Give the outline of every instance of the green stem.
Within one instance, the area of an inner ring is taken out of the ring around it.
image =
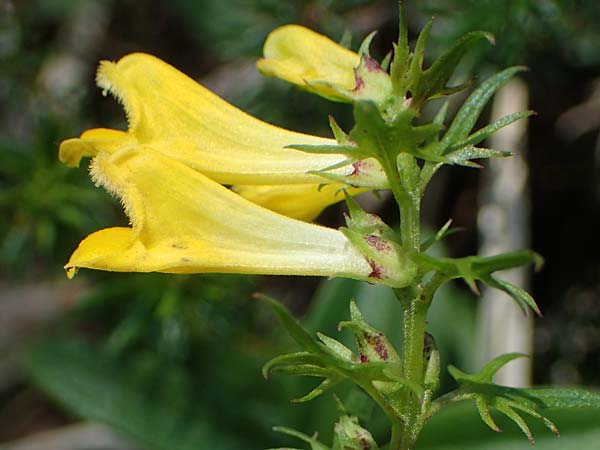
[[[396,162],[393,157],[385,153],[380,162],[385,173],[395,200],[398,205],[400,214],[400,228],[402,244],[405,250],[418,252],[420,248],[420,197],[412,195],[404,188]]]

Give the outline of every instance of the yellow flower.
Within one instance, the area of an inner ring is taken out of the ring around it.
[[[323,186],[315,184],[277,185],[263,185],[259,186],[245,185],[239,185],[233,186],[233,191],[256,204],[283,215],[305,221],[312,221],[320,214],[323,209],[344,199],[342,191],[345,186],[339,183],[333,183]],[[347,192],[352,195],[365,191],[365,189],[353,188],[347,188]]]
[[[373,270],[366,258],[359,253],[339,231],[299,221],[274,213],[243,198],[179,161],[149,147],[136,145],[130,148],[92,153],[91,174],[96,183],[103,186],[121,199],[133,226],[103,229],[92,234],[83,240],[65,267],[71,278],[80,267],[110,271],[189,273],[205,272],[339,276],[369,280]],[[373,279],[379,283],[386,280]]]
[[[173,67],[150,55],[137,53],[125,56],[116,63],[102,61],[97,74],[97,84],[107,92],[111,92],[122,102],[127,115],[129,127],[127,132],[101,130],[89,130],[79,138],[67,140],[61,146],[60,159],[72,166],[96,144],[113,150],[146,144],[168,156],[177,159],[221,184],[283,184],[324,182],[322,178],[308,172],[321,170],[345,160],[345,156],[338,154],[311,154],[284,147],[292,144],[335,145],[335,140],[297,133],[273,126],[257,119],[232,106]],[[337,171],[348,174],[352,169],[348,167]]]
[[[331,195],[337,187],[321,193],[316,190],[318,185],[330,181],[314,173],[342,163],[347,157],[340,154],[311,154],[285,147],[292,144],[335,145],[335,140],[302,134],[276,127],[256,119],[229,104],[168,64],[150,55],[137,53],[126,56],[116,63],[104,61],[100,65],[97,76],[99,86],[112,93],[122,102],[128,117],[128,132],[99,128],[86,131],[78,138],[66,140],[61,144],[59,154],[61,160],[71,166],[77,166],[81,158],[99,152],[114,152],[122,149],[148,146],[183,163],[222,184],[241,184],[247,186],[239,192],[253,198],[260,204],[260,199],[249,185],[274,185],[273,193],[279,184],[313,184],[315,188],[312,194],[304,198],[299,197],[311,189],[282,188],[282,192],[288,190],[287,200],[303,204],[308,212],[294,215],[294,217],[314,217],[325,207],[340,200],[340,196]],[[374,162],[362,165],[360,176],[351,164],[326,172],[342,182],[347,174],[352,185],[380,188],[386,184],[380,166]],[[259,191],[264,192],[266,188],[260,186]],[[265,206],[274,206],[270,200]],[[289,196],[296,191],[298,196]]]
[[[348,101],[349,97],[346,93],[356,88],[354,69],[358,67],[360,62],[360,55],[345,48],[326,37],[302,26],[294,25],[287,25],[278,28],[271,32],[265,42],[263,49],[264,58],[257,62],[257,67],[263,75],[277,77],[310,91],[332,100],[343,101]]]

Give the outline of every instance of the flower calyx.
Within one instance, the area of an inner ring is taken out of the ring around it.
[[[346,200],[349,212],[346,216],[346,226],[339,229],[355,248],[364,256],[371,268],[371,272],[367,278],[372,282],[381,282],[399,288],[409,286],[417,279],[419,272],[418,266],[412,260],[409,255],[398,242],[399,239],[395,232],[376,215],[365,212],[354,199],[346,194]]]

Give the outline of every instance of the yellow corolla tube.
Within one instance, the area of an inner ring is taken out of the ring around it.
[[[79,267],[111,271],[142,272],[197,273],[204,272],[340,276],[385,283],[380,277],[374,278],[372,264],[358,252],[340,231],[304,222],[280,215],[254,204],[179,161],[149,147],[136,146],[128,149],[98,152],[92,161],[90,170],[93,180],[121,199],[132,227],[109,228],[95,232],[82,241],[65,267],[71,278]]]
[[[265,42],[263,49],[264,57],[257,62],[257,67],[263,75],[276,77],[332,100],[343,101],[350,101],[344,92],[355,90],[356,84],[354,70],[360,64],[360,55],[345,48],[326,37],[307,28],[296,25],[286,25],[276,29],[270,33]]]
[[[233,186],[233,191],[254,203],[283,215],[304,221],[312,221],[317,218],[324,208],[344,200],[344,188],[348,194],[355,195],[365,191],[365,189],[357,188],[350,188],[340,183],[332,183],[327,185],[307,184],[285,185],[239,185]]]
[[[127,132],[103,129],[89,130],[80,137],[64,141],[60,149],[60,159],[72,166],[77,165],[81,157],[88,155],[92,150],[112,151],[139,146],[148,146],[189,166],[221,184],[276,184],[321,183],[324,179],[313,173],[341,163],[347,158],[341,154],[313,154],[286,148],[290,145],[337,145],[335,140],[289,131],[258,120],[228,103],[170,65],[148,54],[135,53],[125,56],[116,63],[105,61],[101,62],[97,75],[97,83],[104,91],[114,94],[123,105],[127,115],[129,128]],[[352,172],[352,166],[337,168],[336,173],[347,174]]]

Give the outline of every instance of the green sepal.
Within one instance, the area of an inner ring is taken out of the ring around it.
[[[324,333],[317,332],[317,336],[323,345],[325,351],[326,351],[333,356],[345,361],[352,362],[357,362],[356,358],[353,352],[347,347],[337,340],[323,334]]]
[[[440,354],[435,340],[431,334],[427,333],[425,335],[424,355],[425,367],[423,382],[426,391],[428,391],[432,394],[438,389],[440,382],[441,363],[440,358]]]
[[[346,217],[346,224],[348,228],[360,234],[368,235],[372,234],[390,239],[395,239],[397,237],[391,227],[388,226],[381,218],[374,214],[368,213],[362,209],[356,200],[345,192],[344,192],[346,204],[348,208],[348,214]]]
[[[370,432],[359,425],[358,417],[345,415],[340,417],[340,420],[334,425],[334,440],[332,448],[334,450],[379,450],[379,447]]]
[[[351,146],[352,144],[348,136],[342,129],[336,121],[334,117],[330,115],[329,118],[329,124],[333,134],[335,138],[339,145],[347,146]]]
[[[385,280],[395,287],[405,287],[411,284],[418,275],[419,268],[411,259],[398,242],[398,237],[391,228],[375,215],[367,213],[361,209],[356,201],[346,194],[346,200],[350,214],[346,218],[347,228],[343,227],[339,229],[350,242],[365,258],[372,269],[369,278],[375,280]]]
[[[446,87],[446,84],[454,72],[463,56],[473,48],[481,39],[485,39],[494,44],[494,38],[490,33],[479,31],[475,31],[466,34],[454,44],[454,46],[436,60],[431,67],[426,70],[420,78],[419,84],[412,92],[416,103],[419,104],[423,101],[442,93]]]
[[[377,34],[377,31],[373,31],[367,35],[363,40],[359,46],[358,55],[363,56],[370,56],[370,46],[373,39]]]
[[[470,95],[459,110],[447,131],[442,138],[439,150],[440,154],[446,153],[449,149],[465,140],[473,128],[486,104],[498,89],[517,73],[527,69],[522,66],[516,66],[505,69],[489,78],[476,88]]]
[[[309,174],[314,174],[329,180],[339,182],[354,187],[363,187],[373,189],[389,189],[388,183],[383,170],[379,164],[372,158],[357,160],[348,159],[338,164],[316,171],[308,171]],[[330,171],[347,166],[352,166],[352,170],[349,174],[345,175]]]
[[[340,322],[338,329],[346,328],[350,329],[355,336],[357,345],[359,352],[359,360],[361,363],[385,361],[389,361],[393,363],[400,363],[400,358],[391,344],[382,332],[370,326],[364,319],[354,300],[352,300],[350,304],[351,320]]]

